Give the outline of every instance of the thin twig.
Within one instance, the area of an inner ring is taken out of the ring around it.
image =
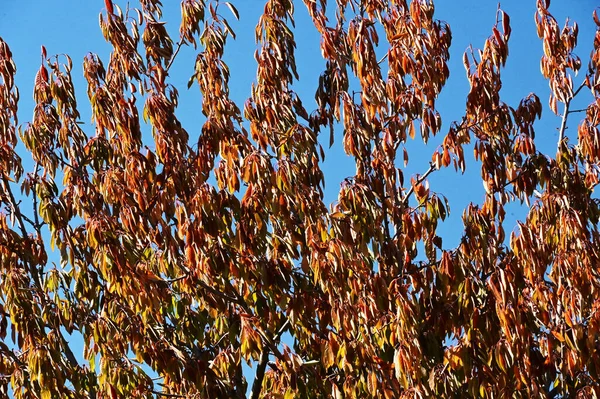
[[[181,37],[177,44],[175,52],[174,52],[165,68],[165,72],[168,72],[174,61],[176,57],[180,51],[182,46],[184,43],[184,39],[185,38]]]
[[[402,200],[403,203],[407,203],[409,197],[413,194],[415,186],[421,183],[432,173],[438,169],[433,162],[430,162],[430,167],[425,173],[425,174],[419,177],[415,185],[411,187]],[[465,126],[466,120],[464,117],[460,125],[455,129],[455,133],[465,130],[471,129],[471,128],[488,119],[490,119],[493,114],[489,114],[484,120],[480,121],[476,121],[470,124],[466,125]]]
[[[286,320],[280,329],[279,329],[274,338],[276,340],[278,340],[285,331],[290,324],[290,322],[289,318],[286,318]]]
[[[423,175],[418,178],[415,184],[411,186],[411,187],[404,197],[402,202],[406,203],[408,201],[410,196],[414,193],[414,187],[422,183],[430,174],[436,170],[438,169],[436,167],[431,161],[428,169]]]
[[[187,397],[184,395],[176,394],[162,393],[164,392],[154,391],[153,389],[152,393],[159,396],[171,398],[182,398]]]
[[[20,215],[23,217],[24,221],[31,225],[37,232],[36,226],[37,228],[37,224],[31,219],[27,216],[23,214],[24,215]]]
[[[5,354],[9,357],[21,368],[25,368],[26,366],[23,362],[19,357],[20,355],[15,354],[13,351],[9,350],[4,350],[6,351],[0,351],[0,353]],[[27,352],[23,352],[21,355],[24,353],[26,353]]]
[[[211,287],[202,281],[198,279],[198,282],[202,287],[203,288],[208,291],[212,294],[221,298],[229,302],[240,305],[241,306],[245,309],[246,309],[246,304],[242,301],[236,298],[223,293]]]
[[[39,220],[38,207],[37,189],[38,181],[39,169],[40,165],[39,162],[36,162],[34,173],[33,194],[33,204],[34,220],[35,226],[34,224],[34,229],[38,232],[38,236],[41,236],[41,226],[44,224],[40,224]]]
[[[229,333],[230,332],[226,332],[214,345],[211,345],[215,348],[219,348],[218,347],[223,340],[227,337],[228,337]]]
[[[168,284],[172,284],[176,282],[180,281],[188,277],[188,275],[187,274],[171,279],[167,279],[163,281]]]
[[[277,340],[273,339],[270,338],[268,334],[257,328],[257,332],[261,338],[264,344],[264,350],[271,350],[269,351],[275,355],[278,359],[284,359],[283,355],[280,351],[277,346],[277,344],[278,338]]]
[[[576,113],[586,112],[589,109],[585,108],[583,109],[571,110],[570,109],[569,114]]]
[[[9,204],[13,213],[16,218],[24,240],[28,235],[23,219],[23,215],[21,213],[16,200],[12,191],[10,187],[10,183],[7,176],[5,174],[2,179],[4,191],[8,196]]]
[[[17,202],[12,191],[8,177],[5,174],[2,178],[2,182],[4,191],[8,196],[9,205],[13,214],[16,218],[21,233],[24,240],[28,238],[28,233],[24,223],[24,219]],[[23,259],[24,265],[28,273],[30,273],[36,288],[41,291],[42,284],[40,278],[41,274],[34,266],[29,264],[27,260]]]

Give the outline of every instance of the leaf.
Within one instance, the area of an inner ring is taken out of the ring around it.
[[[507,41],[511,34],[510,19],[509,15],[504,12],[505,11],[500,10],[500,11],[502,18],[502,25],[503,31],[505,35],[505,41],[506,39]]]
[[[367,379],[368,385],[368,390],[372,397],[377,397],[378,387],[377,373],[374,371],[370,371],[368,374],[368,381]]]
[[[231,27],[230,26],[226,19],[222,19],[221,21],[222,21],[225,27],[227,32],[229,32],[233,38],[234,39],[236,39],[236,37],[235,33]]]
[[[330,214],[330,217],[334,219],[341,220],[347,219],[346,218],[346,214],[342,212],[337,211]]]
[[[106,9],[109,14],[114,14],[114,10],[112,0],[104,0]]]
[[[335,399],[342,399],[343,397],[343,396],[340,390],[336,384],[334,383],[332,383],[332,397]]]
[[[323,344],[322,355],[322,360],[324,368],[328,369],[335,364],[335,358],[332,349],[331,345],[329,343],[325,343]]]
[[[229,2],[225,2],[224,4],[229,8],[236,19],[238,20],[240,19],[239,14],[239,13],[235,7]]]
[[[394,365],[395,375],[396,379],[400,381],[402,377],[403,372],[402,367],[402,362],[401,353],[398,347],[395,351],[394,354]]]
[[[194,81],[195,81],[197,77],[196,78],[196,74],[193,74],[189,79],[187,83],[187,88],[190,89],[194,83]]]

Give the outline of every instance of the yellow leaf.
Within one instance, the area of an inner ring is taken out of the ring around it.
[[[330,216],[331,218],[341,220],[345,219],[346,215],[342,212],[338,212],[340,211],[330,214]]]
[[[326,342],[323,346],[322,353],[322,360],[324,368],[328,368],[332,366],[335,362],[335,360],[333,352],[330,344]]]
[[[395,375],[398,380],[400,380],[402,375],[402,371],[401,354],[399,349],[398,348],[395,350],[394,359],[394,363]]]
[[[552,330],[552,335],[556,338],[562,343],[563,342],[565,342],[564,336],[561,334],[557,332],[553,331]]]

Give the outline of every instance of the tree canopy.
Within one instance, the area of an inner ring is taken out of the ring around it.
[[[449,77],[451,27],[435,15],[433,0],[267,0],[255,30],[257,74],[245,105],[231,99],[225,50],[236,34],[227,19],[241,17],[233,1],[182,0],[178,37],[168,35],[159,0],[105,1],[98,24],[112,51],[108,60],[91,53],[82,62],[88,98],[76,98],[69,55],[49,55],[43,46],[33,93],[33,120],[21,125],[17,119],[19,100],[10,43],[0,40],[0,396],[19,398],[257,398],[570,397],[596,398],[600,391],[600,273],[600,202],[595,191],[600,173],[600,16],[592,9],[596,29],[593,52],[582,61],[575,53],[579,25],[569,20],[563,26],[551,15],[550,0],[538,0],[534,22],[543,48],[540,73],[550,82],[549,102],[532,93],[513,105],[501,100],[501,74],[509,53],[510,17],[500,8],[482,49],[468,48],[463,59],[470,88],[461,119],[443,125],[436,101]],[[455,224],[459,245],[446,248],[438,228],[450,213],[449,200],[428,183],[430,175],[452,168],[458,185],[467,166],[480,169],[485,195],[462,210],[462,225]],[[294,7],[305,7],[321,37],[320,50],[325,67],[318,80],[315,109],[293,89],[300,84],[295,54]],[[183,46],[192,46],[197,54],[188,87],[201,90],[201,134],[192,136],[176,117],[181,87],[174,87],[170,70]],[[341,146],[357,166],[341,184],[334,204],[324,202],[324,161],[330,146]],[[555,154],[538,150],[535,124],[542,114],[560,116]],[[408,141],[442,137],[426,159],[412,159],[423,166],[421,174],[407,175]],[[515,202],[526,208],[524,219],[506,226],[506,207]],[[78,106],[86,101],[91,105],[93,131],[84,130]],[[583,109],[572,109],[572,99],[587,91],[593,101]],[[73,351],[71,334],[82,337],[83,353]],[[142,132],[151,129],[151,141]]]

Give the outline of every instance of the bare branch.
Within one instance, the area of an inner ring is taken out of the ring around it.
[[[78,362],[75,356],[70,347],[68,342],[65,338],[62,332],[59,328],[57,328],[53,331],[57,332],[58,335],[60,339],[62,348],[69,363],[71,367],[75,370],[76,370],[80,367]]]
[[[39,219],[38,206],[37,190],[39,170],[40,167],[39,162],[36,162],[34,173],[34,178],[35,178],[33,186],[33,206],[34,224],[34,228],[37,232],[40,237],[41,235],[41,227],[44,223],[40,223]]]
[[[576,113],[586,112],[587,110],[587,108],[583,109],[571,110],[570,109],[569,114]]]
[[[180,51],[182,46],[184,43],[184,39],[185,38],[181,37],[177,44],[175,52],[173,54],[170,59],[165,68],[165,72],[168,72],[174,61]]]
[[[260,394],[265,373],[269,358],[271,352],[280,359],[283,357],[276,345],[284,332],[285,332],[291,323],[288,317],[271,340],[266,334],[259,330],[259,333],[265,342],[257,368],[256,375],[252,387],[250,399],[258,399]]]
[[[290,325],[290,321],[287,317],[284,323],[280,329],[279,329],[274,338],[274,340],[279,340],[282,335],[289,326]]]
[[[258,399],[262,388],[262,384],[268,361],[269,355],[269,350],[265,347],[261,353],[261,357],[258,364],[255,378],[253,383],[251,392],[250,399]]]
[[[25,239],[28,235],[20,209],[10,187],[10,183],[8,178],[5,174],[2,178],[3,187],[6,194],[8,195],[9,205],[11,208],[11,210],[15,216],[23,237]]]
[[[23,219],[23,220],[33,227],[33,228],[37,230],[36,228],[37,224],[30,218],[23,214],[21,215]]]
[[[153,390],[152,392],[155,396],[156,395],[169,398],[182,398],[186,397],[185,395],[173,394],[165,393]]]
[[[491,118],[493,114],[490,114],[485,118],[481,121],[476,121],[466,125],[466,120],[465,116],[460,124],[456,129],[455,132],[459,132],[461,131],[470,129],[482,122],[487,120]],[[428,170],[421,176],[417,180],[416,186],[421,183],[432,173],[438,169],[433,162],[430,161],[430,165]],[[402,202],[406,204],[414,191],[414,186],[412,186],[403,198]]]
[[[567,128],[568,114],[572,113],[569,109],[571,102],[585,86],[585,79],[584,81],[567,101],[566,101],[563,114],[562,116],[561,123],[559,130],[559,136],[557,146],[557,151],[560,151],[562,142],[564,141],[565,136],[565,132]]]

